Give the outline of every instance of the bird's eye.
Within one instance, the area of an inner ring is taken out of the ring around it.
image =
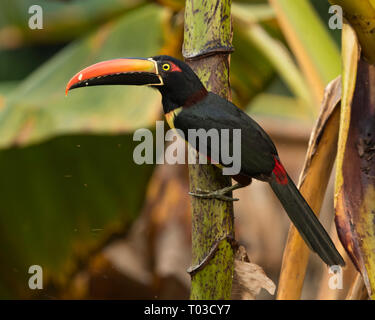
[[[162,65],[162,69],[165,71],[169,71],[170,69],[170,65],[166,63]]]

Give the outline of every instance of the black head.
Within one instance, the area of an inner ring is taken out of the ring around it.
[[[163,80],[163,85],[153,86],[161,92],[163,99],[163,103],[164,111],[166,112],[182,106],[190,106],[199,96],[206,95],[207,91],[194,71],[185,63],[175,58],[164,55],[156,56],[151,58],[156,61],[158,65],[158,71]]]

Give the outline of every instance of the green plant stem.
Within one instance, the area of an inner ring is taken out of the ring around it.
[[[191,299],[229,299],[231,295],[232,281],[234,265],[234,244],[233,203],[210,199],[200,199],[192,197],[192,268]],[[230,98],[229,75],[229,55],[232,50],[231,44],[232,36],[230,13],[231,0],[218,0],[210,2],[195,2],[191,0],[187,0],[185,11],[185,31],[183,55],[208,89],[226,98]],[[190,188],[193,193],[199,188],[205,190],[216,190],[230,185],[231,181],[228,176],[223,176],[221,170],[211,165],[198,165],[189,165]]]

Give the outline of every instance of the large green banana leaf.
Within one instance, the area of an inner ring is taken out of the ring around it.
[[[129,87],[100,87],[74,90],[65,98],[65,86],[70,77],[83,67],[101,60],[125,56],[148,56],[160,53],[166,45],[164,29],[169,17],[168,11],[158,6],[149,5],[128,13],[116,21],[103,27],[93,35],[69,45],[24,81],[8,95],[1,95],[0,118],[0,137],[2,150],[0,154],[0,244],[0,298],[37,296],[47,297],[51,290],[35,291],[28,289],[28,268],[35,264],[43,267],[45,287],[64,285],[77,267],[89,254],[116,233],[125,232],[137,215],[142,205],[148,179],[152,172],[153,166],[139,166],[134,163],[132,153],[136,144],[132,141],[132,132],[139,127],[152,127],[160,113],[160,96],[149,88]]]
[[[163,27],[168,21],[168,11],[154,5],[150,5],[128,13],[117,21],[102,27],[99,31],[88,37],[73,43],[61,51],[30,76],[15,90],[5,99],[5,107],[0,110],[0,149],[14,145],[19,146],[37,142],[56,135],[79,132],[93,132],[118,133],[129,132],[141,127],[150,127],[159,116],[160,110],[160,98],[158,93],[153,89],[127,86],[96,87],[73,91],[65,98],[65,86],[69,79],[77,72],[84,67],[99,61],[121,57],[147,57],[160,53],[165,43]]]
[[[0,49],[18,47],[26,43],[59,43],[70,40],[97,26],[101,23],[122,14],[128,10],[136,7],[146,2],[143,0],[108,0],[104,1],[100,0],[83,0],[61,1],[40,0],[36,1],[32,0],[0,0]],[[42,9],[43,15],[43,29],[32,30],[28,24],[35,11],[28,12],[33,5],[38,5]]]
[[[57,138],[43,144],[20,149],[14,148],[0,151],[0,170],[1,174],[0,187],[0,298],[29,297],[37,296],[47,298],[50,293],[48,289],[52,284],[56,287],[66,284],[70,276],[87,257],[116,233],[124,233],[137,216],[142,205],[146,186],[153,167],[147,165],[139,166],[134,163],[132,155],[134,147],[130,134],[115,137],[105,136],[68,136]],[[29,290],[28,285],[28,270],[31,265],[40,265],[43,269],[44,290]]]

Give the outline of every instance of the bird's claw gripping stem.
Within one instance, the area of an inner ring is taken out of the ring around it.
[[[231,201],[231,202],[240,200],[237,198],[233,198],[229,196],[225,195],[235,190],[243,187],[242,185],[237,183],[237,184],[217,190],[214,191],[210,191],[198,189],[196,191],[198,192],[189,192],[189,195],[200,198],[207,199],[215,199],[225,201]]]

